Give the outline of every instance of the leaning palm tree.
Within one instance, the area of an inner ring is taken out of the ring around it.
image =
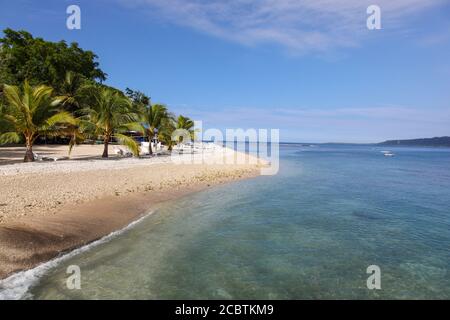
[[[34,157],[32,149],[35,139],[42,135],[57,135],[63,132],[68,124],[74,123],[74,118],[67,112],[60,109],[60,100],[52,97],[53,89],[47,86],[42,86],[32,87],[26,80],[21,88],[17,86],[4,85],[4,93],[6,100],[6,104],[2,109],[1,122],[5,125],[8,130],[0,135],[0,143],[17,143],[21,141],[21,137],[25,140],[26,150],[24,158],[24,162],[34,161]]]
[[[149,147],[149,153],[151,154],[153,153],[151,145],[151,141],[157,132],[159,132],[164,121],[173,117],[168,111],[167,107],[162,104],[155,104],[153,105],[143,106],[142,111],[142,123],[145,128],[145,134],[148,138],[150,142]]]
[[[123,133],[130,130],[135,130],[142,131],[142,126],[138,123],[139,118],[138,114],[134,111],[131,101],[120,92],[104,86],[96,86],[94,90],[91,90],[92,94],[91,105],[83,109],[84,115],[80,117],[80,125],[85,132],[90,132],[96,136],[102,136],[104,144],[103,158],[108,158],[108,147],[110,142],[113,138],[117,139],[120,143],[128,147],[135,156],[139,156],[139,147],[136,141]]]

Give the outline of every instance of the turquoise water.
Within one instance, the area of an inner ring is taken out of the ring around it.
[[[29,292],[37,299],[73,298],[174,299],[250,299],[274,299],[353,298],[362,299],[385,298],[450,298],[450,149],[391,148],[396,157],[384,157],[379,151],[387,149],[368,146],[330,146],[303,147],[299,145],[281,145],[281,169],[277,176],[257,178],[217,187],[160,206],[156,212],[131,229],[107,243],[101,244],[60,264],[40,280]],[[81,267],[81,290],[67,290],[66,285],[66,267],[75,264]],[[366,268],[374,264],[381,268],[381,290],[368,290]]]

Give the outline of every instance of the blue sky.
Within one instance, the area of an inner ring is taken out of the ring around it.
[[[24,29],[45,39],[74,41],[98,54],[101,67],[108,75],[107,83],[122,89],[128,87],[146,92],[154,102],[166,103],[172,110],[202,121],[205,128],[280,128],[282,141],[328,142],[375,142],[387,139],[426,137],[450,135],[450,2],[446,0],[371,0],[314,1],[310,0],[237,0],[230,1],[208,0],[101,0],[79,1],[45,0],[1,0],[0,28]],[[82,30],[67,30],[66,25],[66,7],[75,3],[81,7]],[[375,3],[381,7],[382,30],[366,29],[366,7]]]

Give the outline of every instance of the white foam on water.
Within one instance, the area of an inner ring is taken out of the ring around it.
[[[124,228],[113,232],[97,240],[63,255],[43,263],[32,269],[16,273],[0,281],[0,300],[15,300],[31,298],[33,296],[29,293],[29,289],[38,283],[40,279],[50,271],[61,263],[77,255],[87,251],[99,245],[109,241],[128,230],[129,230],[153,213],[153,210],[142,217],[132,222]]]

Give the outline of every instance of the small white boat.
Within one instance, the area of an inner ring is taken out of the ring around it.
[[[395,154],[390,151],[381,151],[385,157],[393,157]]]

